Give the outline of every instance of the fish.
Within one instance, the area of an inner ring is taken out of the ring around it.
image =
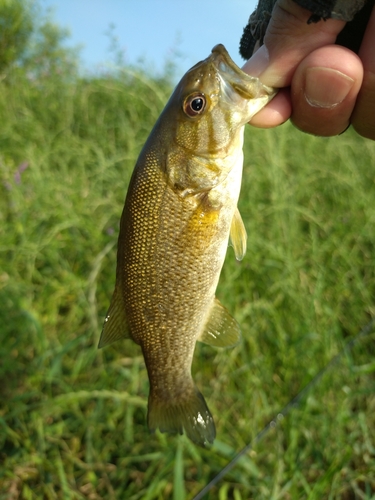
[[[185,433],[195,444],[205,447],[213,443],[216,433],[214,420],[203,396],[193,381],[191,367],[196,342],[200,341],[216,347],[228,347],[238,344],[241,335],[239,324],[215,296],[217,286],[230,238],[236,258],[241,261],[246,251],[246,231],[237,207],[242,175],[244,125],[274,97],[276,90],[262,84],[259,79],[246,74],[233,62],[224,46],[220,44],[214,47],[209,57],[193,66],[183,77],[175,89],[146,141],[137,161],[130,181],[121,218],[117,252],[116,280],[113,294],[100,337],[99,349],[121,339],[131,339],[141,347],[149,378],[149,389],[147,422],[150,430],[179,434]]]

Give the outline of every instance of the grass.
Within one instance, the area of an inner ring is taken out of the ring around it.
[[[69,83],[57,79],[34,81],[19,76],[12,86],[0,82],[0,304],[0,499],[190,499],[298,393],[374,315],[375,270],[374,259],[375,212],[375,143],[361,139],[352,130],[337,138],[325,139],[304,135],[288,124],[274,130],[246,129],[245,168],[240,208],[249,235],[248,252],[240,265],[229,248],[217,295],[243,326],[243,343],[231,350],[219,350],[198,343],[193,368],[195,380],[204,393],[217,424],[217,438],[212,449],[201,450],[184,438],[148,433],[145,423],[149,382],[138,347],[123,341],[98,352],[97,342],[114,283],[117,230],[128,180],[141,147],[170,93],[167,85],[127,71],[121,78],[78,79]],[[205,498],[212,499],[375,499],[375,362],[374,333],[363,339],[327,373],[302,402],[244,458]]]

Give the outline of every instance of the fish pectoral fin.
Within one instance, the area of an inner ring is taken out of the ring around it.
[[[230,231],[230,244],[234,247],[235,256],[238,261],[242,260],[246,252],[247,244],[247,233],[238,208],[236,208],[232,221]]]
[[[236,320],[232,317],[228,311],[220,302],[216,297],[214,299],[208,319],[200,335],[197,340],[212,346],[219,347],[231,347],[237,344],[241,338],[241,334],[240,327]]]
[[[150,392],[148,410],[148,427],[152,432],[158,429],[162,432],[166,432],[174,434],[182,434],[184,430],[189,439],[199,446],[206,447],[214,442],[216,434],[214,421],[203,396],[194,385],[188,394],[184,394],[180,399],[173,398],[167,401],[154,397],[153,392]]]
[[[124,304],[122,298],[121,289],[116,285],[106,317],[103,326],[98,346],[98,348],[101,348],[111,344],[116,341],[125,338],[131,338],[131,337],[126,318]]]

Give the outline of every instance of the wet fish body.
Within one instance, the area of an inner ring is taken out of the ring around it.
[[[194,384],[191,374],[191,366],[196,341],[200,340],[215,346],[235,345],[240,337],[239,325],[214,296],[230,236],[237,258],[241,259],[246,249],[246,233],[237,206],[241,182],[243,130],[245,123],[273,97],[274,91],[244,73],[233,63],[224,47],[218,44],[209,57],[188,71],[176,88],[153,129],[137,161],[129,187],[120,224],[115,289],[102,331],[99,348],[122,338],[130,338],[141,346],[150,382],[148,421],[149,429],[181,433],[183,429],[192,441],[203,446],[213,442],[215,435],[214,421],[203,397]]]

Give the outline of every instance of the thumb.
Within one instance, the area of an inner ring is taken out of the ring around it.
[[[291,0],[278,0],[274,7],[264,40],[264,45],[244,64],[243,69],[246,73],[259,77],[264,84],[280,88],[289,86],[296,68],[303,58],[316,49],[334,43],[338,34],[345,25],[345,21],[330,19],[308,24],[312,12],[301,7]]]

